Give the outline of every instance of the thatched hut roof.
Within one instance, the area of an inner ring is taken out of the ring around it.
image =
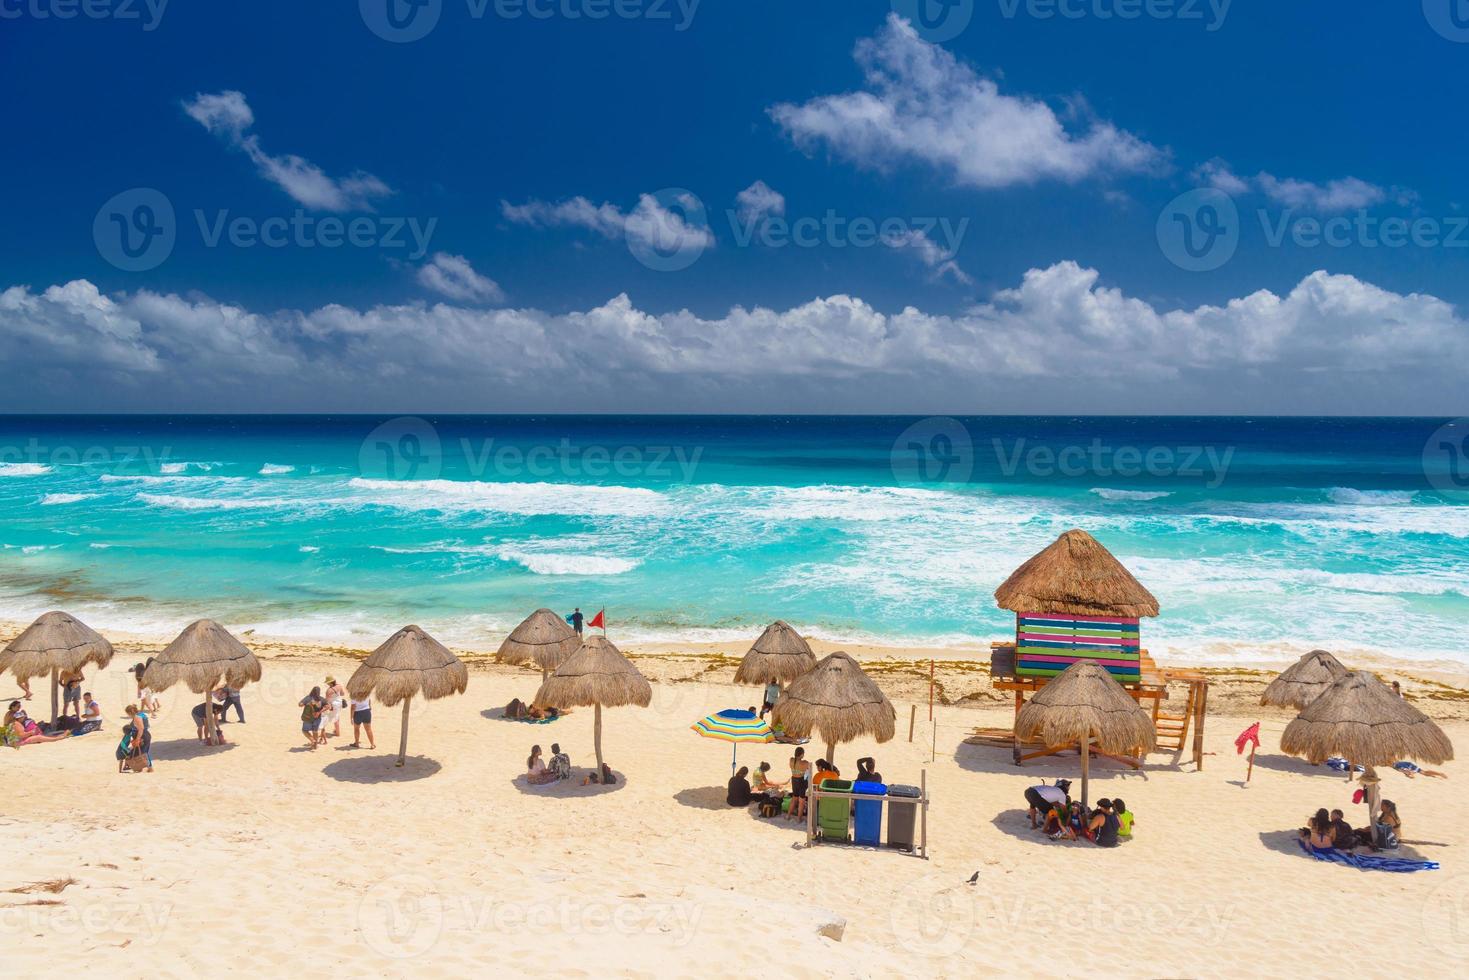
[[[1306,654],[1271,681],[1262,694],[1260,703],[1264,705],[1302,709],[1309,705],[1335,682],[1349,672],[1330,652],[1323,650],[1313,650]]]
[[[1026,740],[1039,736],[1049,747],[1077,743],[1090,735],[1103,752],[1121,754],[1136,750],[1151,751],[1155,746],[1155,728],[1150,716],[1107,671],[1094,661],[1083,660],[1073,664],[1037,691],[1018,713],[1014,728],[1017,738]]]
[[[145,671],[141,683],[152,690],[164,690],[182,681],[193,692],[202,693],[224,686],[238,687],[261,678],[261,665],[249,649],[220,624],[212,620],[202,619],[192,623],[154,659]]]
[[[791,683],[774,707],[773,718],[789,734],[803,737],[817,731],[821,740],[829,745],[851,741],[863,735],[872,735],[879,743],[889,741],[895,733],[895,709],[878,686],[848,653],[837,651],[824,658],[808,671]]]
[[[554,670],[580,647],[581,638],[563,617],[549,609],[541,608],[530,615],[512,631],[499,648],[496,657],[499,662],[509,664],[524,664],[533,663],[545,670]]]
[[[468,680],[467,667],[447,648],[417,625],[409,625],[399,630],[370,654],[350,677],[346,688],[354,699],[373,698],[386,708],[419,694],[431,700],[466,691]]]
[[[19,680],[28,680],[32,677],[49,675],[53,669],[64,671],[77,670],[90,663],[105,668],[114,656],[113,646],[107,640],[80,621],[62,611],[51,611],[42,615],[0,652],[0,674],[8,670]]]
[[[590,636],[585,639],[575,653],[561,664],[542,685],[534,699],[536,704],[563,708],[597,705],[609,707],[632,705],[647,707],[652,698],[651,684],[606,636]]]
[[[792,627],[783,620],[777,620],[768,626],[743,658],[734,678],[736,684],[766,684],[773,678],[781,684],[787,684],[811,670],[816,665],[816,658],[806,640]]]
[[[1020,613],[1059,613],[1064,614],[1133,617],[1150,617],[1159,615],[1159,603],[1106,548],[1085,531],[1074,529],[1065,532],[1057,540],[1022,564],[994,593],[999,607]]]
[[[1336,755],[1362,766],[1387,766],[1404,759],[1439,764],[1453,759],[1453,748],[1444,732],[1426,716],[1367,671],[1352,671],[1337,680],[1286,727],[1281,739],[1281,750],[1317,763]]]

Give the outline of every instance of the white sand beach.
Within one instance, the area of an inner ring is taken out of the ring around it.
[[[88,677],[108,721],[104,733],[0,754],[6,792],[0,839],[0,950],[12,976],[84,971],[99,976],[251,975],[305,969],[375,976],[453,976],[495,967],[566,975],[727,976],[1031,975],[1043,971],[1171,976],[1398,976],[1405,947],[1451,974],[1469,966],[1469,873],[1457,859],[1468,843],[1469,770],[1450,762],[1446,781],[1383,772],[1383,794],[1400,806],[1406,855],[1442,862],[1442,870],[1408,874],[1366,872],[1313,861],[1298,850],[1294,831],[1317,806],[1352,808],[1345,778],[1280,754],[1277,744],[1290,713],[1247,705],[1260,678],[1221,676],[1207,730],[1204,772],[1159,752],[1137,773],[1102,761],[1093,767],[1092,797],[1123,796],[1138,819],[1135,839],[1114,851],[1048,840],[1028,828],[1021,794],[1028,785],[1078,772],[1074,754],[1014,767],[1007,751],[962,744],[974,725],[1009,723],[1010,707],[976,695],[988,678],[950,666],[939,672],[949,699],[927,723],[927,660],[920,651],[853,649],[895,702],[899,735],[882,746],[864,740],[838,748],[839,766],[873,754],[888,782],[928,783],[930,859],[840,846],[806,848],[798,826],[724,806],[730,747],[688,731],[702,714],[753,702],[756,691],[727,683],[738,649],[628,650],[653,683],[653,705],[605,714],[605,755],[623,780],[615,786],[528,786],[521,775],[531,743],[559,742],[579,770],[592,765],[591,710],[539,727],[498,717],[507,700],[534,694],[540,673],[488,664],[486,655],[461,652],[472,670],[467,694],[413,707],[408,766],[394,769],[400,712],[376,709],[377,751],[349,749],[350,732],[311,752],[300,736],[297,700],[328,673],[345,679],[364,652],[320,650],[246,637],[264,664],[264,679],[243,692],[248,724],[227,724],[228,747],[200,746],[182,689],[166,692],[154,728],[155,773],[118,775],[113,756],[122,708],[133,693],[128,668],[156,639],[122,639],[113,665]],[[1469,744],[1461,687],[1419,678],[1404,686],[1458,745]],[[1265,738],[1249,785],[1232,739],[1258,719]],[[742,746],[740,760],[786,770],[788,746]],[[36,679],[32,713],[47,713],[45,684]],[[913,742],[907,741],[910,704],[921,703]]]

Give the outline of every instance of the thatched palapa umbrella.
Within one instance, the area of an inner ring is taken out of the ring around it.
[[[1080,745],[1082,782],[1081,799],[1084,806],[1088,804],[1089,754],[1093,742],[1103,752],[1119,755],[1139,751],[1147,752],[1155,747],[1155,729],[1151,718],[1117,680],[1095,662],[1084,660],[1073,664],[1039,690],[1021,709],[1015,720],[1015,737],[1021,741],[1038,736],[1049,746]]]
[[[92,629],[65,612],[51,611],[42,615],[0,652],[0,673],[8,670],[19,680],[28,681],[31,677],[50,675],[52,720],[53,725],[59,716],[57,683],[60,672],[78,670],[90,663],[105,669],[114,655],[112,644]]]
[[[1270,706],[1303,709],[1313,702],[1333,684],[1349,672],[1330,652],[1323,650],[1313,650],[1306,654],[1271,681],[1262,694],[1260,704]]]
[[[1317,765],[1333,755],[1347,759],[1350,773],[1355,765],[1366,767],[1361,781],[1367,789],[1370,822],[1376,823],[1378,794],[1375,766],[1390,766],[1403,759],[1439,764],[1453,759],[1453,747],[1444,732],[1429,718],[1367,671],[1352,671],[1337,680],[1286,727],[1281,739],[1281,749]]]
[[[1062,533],[1057,540],[1022,564],[994,593],[999,607],[1019,613],[1062,613],[1080,615],[1155,617],[1160,613],[1157,599],[1102,545],[1090,534],[1077,528]]]
[[[154,691],[163,691],[182,681],[192,691],[203,695],[206,708],[204,714],[206,739],[212,744],[217,733],[211,695],[219,686],[240,687],[249,682],[259,681],[262,675],[261,664],[249,649],[220,624],[212,620],[202,619],[190,624],[146,667],[141,684]]]
[[[581,706],[595,706],[594,739],[598,778],[602,776],[604,766],[601,742],[603,708],[630,705],[646,707],[651,703],[651,686],[631,662],[604,636],[591,636],[584,639],[577,651],[554,671],[537,692],[536,703],[562,709]]]
[[[895,710],[878,686],[847,652],[836,651],[821,660],[809,671],[796,679],[782,696],[772,712],[773,720],[791,734],[802,737],[817,733],[826,746],[826,760],[834,763],[834,750],[837,744],[854,740],[863,735],[871,735],[880,743],[890,740],[895,734]]]
[[[806,640],[792,627],[783,620],[778,620],[769,625],[744,656],[734,678],[736,684],[753,684],[764,685],[772,680],[781,685],[787,685],[812,669],[817,661]]]
[[[581,638],[563,617],[548,609],[542,608],[535,611],[514,629],[501,645],[497,653],[497,660],[502,663],[513,664],[536,663],[542,670],[544,683],[551,673],[580,647]]]
[[[348,680],[348,693],[357,701],[372,697],[388,708],[403,703],[398,766],[405,765],[411,699],[419,693],[429,701],[464,692],[468,682],[467,667],[447,648],[417,625],[409,625],[399,630],[369,655]]]

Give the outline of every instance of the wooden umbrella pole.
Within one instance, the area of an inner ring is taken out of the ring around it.
[[[51,721],[53,728],[57,722],[59,717],[58,706],[58,700],[59,668],[53,667],[51,674]]]
[[[411,697],[404,698],[400,738],[400,751],[396,766],[401,767],[405,765],[408,737]]]
[[[599,702],[594,709],[594,738],[595,754],[597,762],[597,779],[599,783],[604,779],[604,764],[602,752],[602,707]]]
[[[214,717],[212,698],[212,689],[206,688],[203,694],[204,702],[204,724],[206,744],[211,745],[215,744],[214,729],[213,725]]]
[[[1081,799],[1084,809],[1089,808],[1089,751],[1090,735],[1082,738],[1081,755],[1082,788]]]
[[[834,755],[835,743],[829,741],[826,746],[826,761],[833,766],[835,766],[835,760]]]

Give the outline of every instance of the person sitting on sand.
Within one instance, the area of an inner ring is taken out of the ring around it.
[[[369,742],[369,749],[375,749],[375,738],[373,733],[371,703],[370,697],[366,697],[352,701],[352,719],[354,740],[350,747],[361,748],[361,732],[365,729]]]
[[[1356,841],[1378,850],[1396,848],[1401,835],[1401,821],[1394,802],[1383,798],[1380,804],[1380,810],[1373,825],[1356,831]]]
[[[749,771],[748,767],[740,767],[728,782],[727,804],[732,807],[748,807],[752,800],[751,786],[748,777]]]
[[[858,771],[857,780],[862,781],[881,784],[883,781],[881,774],[876,771],[875,766],[875,759],[867,757],[858,760]]]
[[[819,759],[815,765],[816,769],[815,775],[812,779],[812,786],[820,788],[828,780],[840,779],[840,772],[834,764],[824,759]]]
[[[1099,847],[1118,847],[1120,823],[1114,811],[1112,801],[1106,797],[1098,800],[1098,808],[1091,816],[1088,828],[1089,836]]]
[[[555,772],[548,768],[542,758],[542,748],[538,745],[533,745],[527,763],[527,780],[532,784],[543,784],[556,781],[558,778]]]
[[[1448,779],[1447,775],[1443,772],[1421,768],[1411,761],[1404,760],[1394,763],[1393,768],[1410,778],[1420,774],[1432,778]]]
[[[325,701],[322,696],[320,686],[312,687],[309,694],[301,699],[297,704],[302,708],[301,717],[302,732],[313,751],[325,741],[320,735],[322,713],[325,708]]]
[[[1091,839],[1088,815],[1084,806],[1080,801],[1072,801],[1069,806],[1069,811],[1067,817],[1067,828],[1069,837],[1074,840],[1081,838]]]
[[[562,751],[558,743],[552,743],[551,748],[552,757],[549,767],[558,779],[569,779],[572,774],[572,766],[568,755]]]
[[[810,763],[805,758],[805,748],[797,747],[789,761],[792,776],[790,783],[793,800],[789,813],[789,818],[793,820],[806,818],[807,792],[810,774]]]
[[[83,712],[78,726],[72,732],[73,736],[85,735],[100,730],[102,726],[102,714],[100,706],[89,691],[83,693]]]
[[[13,747],[63,740],[69,737],[69,733],[64,732],[54,735],[46,734],[37,723],[31,721],[20,705],[20,701],[12,701],[0,726],[8,732],[7,741]]]
[[[1339,809],[1332,809],[1329,814],[1333,843],[1336,848],[1344,850],[1350,850],[1357,845],[1356,832],[1344,819],[1344,812]]]
[[[1070,782],[1066,780],[1058,780],[1054,786],[1040,785],[1029,787],[1025,790],[1024,797],[1028,805],[1031,828],[1037,828],[1037,817],[1044,814],[1053,807],[1059,805],[1068,811],[1070,806],[1069,791]]]
[[[1051,840],[1058,840],[1064,837],[1074,840],[1075,834],[1070,825],[1069,816],[1070,808],[1069,803],[1055,803],[1046,811],[1042,824],[1042,830]]]
[[[1134,823],[1134,816],[1132,812],[1127,810],[1124,800],[1120,798],[1113,798],[1112,803],[1113,811],[1117,816],[1119,823],[1118,835],[1121,840],[1130,840],[1132,836],[1132,830]]]
[[[770,763],[761,761],[754,773],[752,779],[752,789],[755,793],[778,799],[782,797],[786,783],[770,780]]]
[[[1331,822],[1329,813],[1325,808],[1321,808],[1309,819],[1307,827],[1301,830],[1301,835],[1309,844],[1313,850],[1326,850],[1335,847],[1335,835]]]

